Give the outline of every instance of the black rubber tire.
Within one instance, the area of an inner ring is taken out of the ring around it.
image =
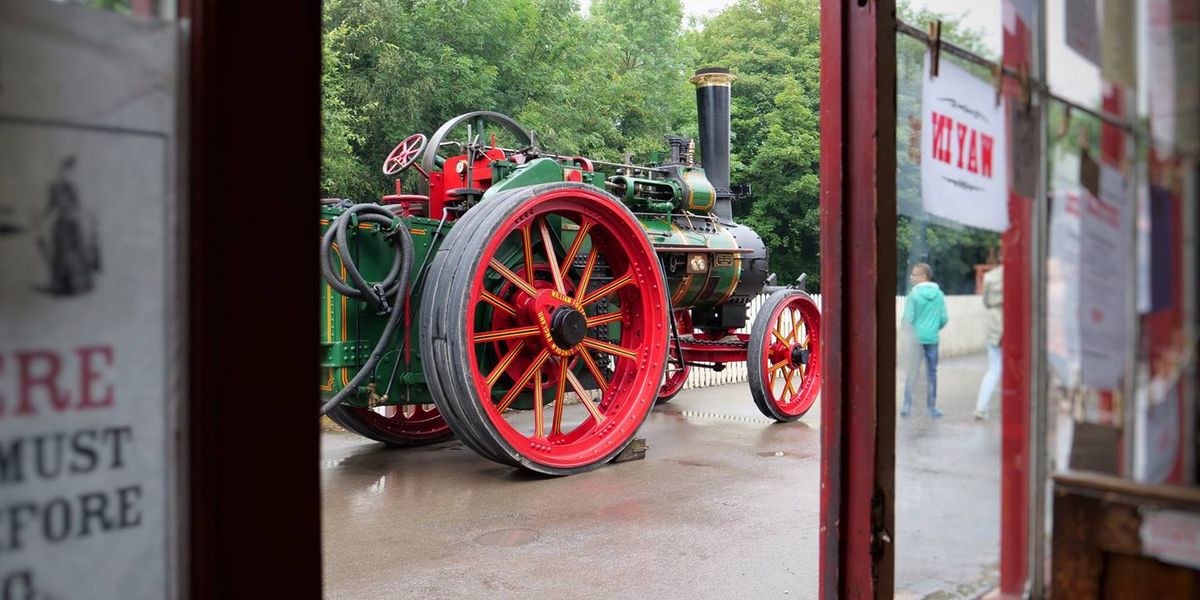
[[[808,410],[796,415],[788,415],[780,412],[770,399],[770,392],[766,388],[761,369],[757,366],[762,364],[766,347],[766,339],[769,334],[771,321],[769,317],[779,305],[797,296],[804,297],[815,303],[809,295],[802,291],[794,289],[782,289],[772,293],[761,306],[751,328],[747,358],[747,378],[753,400],[762,414],[779,422],[790,422],[798,420],[806,414]]]
[[[573,468],[554,467],[532,461],[518,452],[502,438],[482,407],[476,391],[464,377],[472,371],[466,348],[467,333],[465,314],[470,309],[471,285],[477,274],[478,259],[497,230],[506,220],[523,209],[528,200],[546,192],[567,188],[578,188],[604,196],[632,219],[633,215],[616,197],[590,186],[577,183],[550,183],[506,191],[488,199],[458,220],[433,258],[422,295],[420,310],[421,327],[420,346],[426,382],[443,417],[463,443],[484,457],[499,463],[548,475],[569,475],[592,470],[608,462],[622,451],[634,439],[634,434],[589,464]],[[650,414],[647,408],[641,419]]]

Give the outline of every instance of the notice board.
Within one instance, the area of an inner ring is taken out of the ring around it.
[[[176,211],[177,35],[173,24],[37,0],[0,0],[0,154],[0,598],[163,598],[175,596],[178,455],[176,443],[180,367]]]

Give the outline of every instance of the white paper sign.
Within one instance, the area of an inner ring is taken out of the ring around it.
[[[1125,180],[1118,170],[1101,164],[1100,177],[1101,198],[1082,190],[1083,203],[1080,224],[1080,331],[1083,382],[1090,387],[1103,390],[1119,389],[1124,374],[1126,342],[1126,306],[1127,266],[1129,259],[1130,217],[1127,209]]]
[[[1071,389],[1080,382],[1079,286],[1081,193],[1076,191],[1058,191],[1052,196],[1049,244],[1049,256],[1047,262],[1047,340],[1048,362],[1060,385]]]
[[[1180,565],[1194,569],[1200,569],[1200,516],[1192,513],[1168,511],[1142,510],[1142,523],[1139,528],[1139,535],[1143,552],[1165,562]]]
[[[938,78],[929,78],[930,58],[926,52],[922,98],[921,167],[923,205],[927,212],[970,226],[995,231],[1002,231],[1008,228],[1005,124],[1002,106],[997,106],[993,87],[945,59],[941,60]]]
[[[174,151],[176,37],[172,26],[79,7],[34,0],[0,0],[0,140],[0,324],[0,598],[163,598],[173,596],[175,448],[174,408],[178,399],[174,341],[175,215]]]
[[[1178,398],[1178,389],[1173,382],[1157,379],[1153,379],[1139,386],[1134,398],[1137,417],[1134,421],[1134,462],[1133,475],[1135,480],[1141,483],[1154,484],[1166,483],[1175,467],[1181,438],[1180,424],[1182,420]]]

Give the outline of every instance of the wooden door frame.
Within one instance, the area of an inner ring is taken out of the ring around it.
[[[317,369],[318,359],[312,325],[318,310],[317,295],[296,292],[313,289],[318,279],[316,255],[320,159],[321,5],[315,0],[287,3],[180,0],[179,15],[187,36],[184,65],[189,88],[180,115],[187,142],[181,170],[189,205],[181,220],[187,292],[187,400],[183,422],[186,474],[183,479],[183,596],[192,598],[321,598],[321,570]]]
[[[820,593],[822,598],[891,598],[894,586],[895,376],[896,202],[896,37],[894,0],[821,0],[821,281],[823,296],[822,360],[823,368],[821,428],[822,460],[821,474]]]

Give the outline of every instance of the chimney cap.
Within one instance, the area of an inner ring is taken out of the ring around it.
[[[689,80],[698,87],[717,86],[724,86],[729,87],[736,78],[727,67],[706,67],[696,71],[694,76]]]

